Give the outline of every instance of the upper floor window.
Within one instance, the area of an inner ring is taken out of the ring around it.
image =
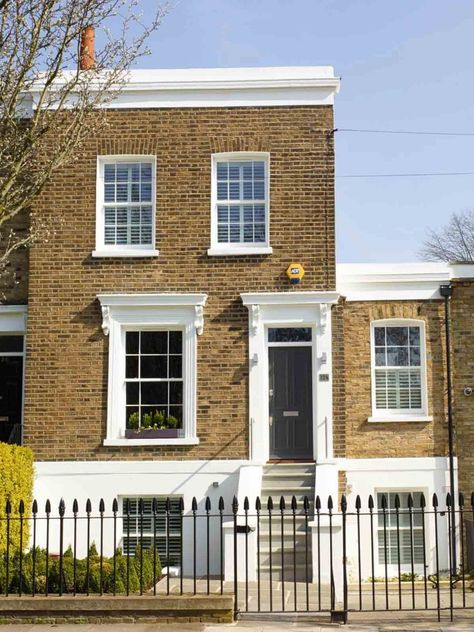
[[[155,240],[155,159],[149,156],[129,157],[99,157],[98,166],[97,199],[96,256],[143,256],[159,254],[154,250]]]
[[[396,320],[398,321],[379,321],[372,323],[372,382],[373,414],[372,421],[406,418],[425,418],[427,411],[424,324],[420,321]]]
[[[250,154],[238,152],[234,154],[215,154],[213,158],[212,197],[212,214],[211,247],[207,254],[223,255],[228,254],[267,254],[272,252],[269,243],[269,155],[265,153]]]

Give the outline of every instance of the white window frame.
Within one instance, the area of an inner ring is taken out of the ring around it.
[[[99,155],[97,159],[96,202],[96,247],[92,254],[93,257],[149,257],[159,255],[159,250],[155,249],[156,237],[156,157],[152,155]],[[152,243],[144,245],[136,244],[123,244],[117,245],[105,244],[104,233],[105,228],[104,213],[104,168],[106,164],[129,163],[140,163],[143,162],[152,162]]]
[[[174,294],[106,295],[97,295],[101,305],[103,318],[102,329],[109,337],[107,431],[107,435],[103,443],[107,446],[174,445],[195,445],[199,443],[196,430],[196,383],[197,361],[197,335],[203,332],[203,309],[207,298],[206,294]],[[125,438],[126,383],[125,378],[125,331],[148,330],[169,330],[183,330],[183,422],[180,434],[177,438]]]
[[[273,250],[270,245],[270,152],[225,152],[212,154],[211,159],[211,245],[207,252],[208,256],[247,255],[254,255],[271,254]],[[265,221],[266,238],[265,242],[259,243],[222,243],[218,242],[217,200],[217,163],[222,160],[250,161],[259,160],[265,162],[265,177],[266,181],[265,198],[265,210],[266,214]]]
[[[427,422],[432,421],[432,416],[428,416],[427,366],[426,368],[426,343],[425,322],[422,320],[401,318],[403,319],[384,319],[371,321],[370,327],[371,380],[372,416],[368,418],[368,422]],[[419,409],[380,409],[376,408],[376,388],[375,373],[376,369],[375,360],[375,327],[408,327],[414,326],[419,327],[420,331],[420,375],[422,407]]]

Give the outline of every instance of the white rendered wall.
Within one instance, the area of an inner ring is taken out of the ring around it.
[[[427,513],[432,511],[432,497],[434,492],[438,495],[440,513],[445,511],[446,494],[449,490],[449,475],[447,458],[443,457],[424,458],[356,459],[339,460],[339,469],[346,471],[348,512],[355,512],[356,495],[360,496],[362,503],[361,512],[368,512],[368,501],[369,495],[373,496],[375,508],[377,505],[377,492],[385,492],[422,491],[425,496]],[[350,580],[358,580],[357,549],[357,518],[349,516],[347,520],[348,538],[348,572]],[[363,517],[361,523],[362,577],[367,578],[373,575],[371,567],[371,556],[370,517]],[[439,559],[440,571],[448,568],[448,548],[447,515],[440,515],[438,519],[439,533]],[[431,515],[426,517],[427,564],[429,573],[435,573],[435,544],[434,521]],[[374,516],[374,556],[375,564],[374,577],[384,577],[385,570],[384,565],[378,563],[377,534],[377,520]],[[397,576],[398,570],[396,565],[388,565],[388,577]],[[410,565],[402,565],[401,572],[411,572]],[[415,573],[423,574],[423,567],[415,565]]]
[[[66,519],[64,525],[64,540],[66,548],[73,540],[72,504],[75,497],[79,502],[79,516],[85,516],[86,499],[90,498],[92,505],[91,533],[90,540],[99,548],[100,535],[99,502],[102,497],[105,501],[104,540],[104,555],[110,555],[113,550],[113,534],[112,503],[114,498],[133,496],[183,496],[185,507],[183,534],[184,568],[184,575],[192,574],[193,558],[193,522],[191,508],[192,497],[196,497],[198,504],[198,515],[204,515],[205,499],[208,495],[212,503],[211,514],[218,515],[218,502],[221,495],[225,501],[225,520],[230,519],[232,499],[238,492],[239,469],[245,462],[234,460],[208,461],[154,461],[129,461],[37,462],[34,492],[39,507],[37,537],[38,545],[44,546],[46,526],[44,511],[46,500],[50,500],[52,509],[50,525],[50,549],[54,554],[59,552],[59,536],[58,508],[60,500],[64,498],[66,505]],[[220,533],[219,518],[210,519],[210,574],[218,574],[220,566]],[[196,552],[197,572],[202,575],[206,570],[206,518],[202,517],[196,520],[197,543]],[[78,523],[78,557],[86,555],[86,521],[82,519]],[[122,520],[117,519],[117,545],[122,537]]]

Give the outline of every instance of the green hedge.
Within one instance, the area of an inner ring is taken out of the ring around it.
[[[88,583],[90,593],[100,593],[100,558],[96,548],[93,544],[89,551],[89,572],[87,576],[87,559],[76,559],[76,580],[75,593],[86,593]],[[35,556],[35,574],[34,581],[35,593],[44,594],[46,587],[46,562],[47,558],[45,549],[37,548]],[[65,552],[63,558],[63,570],[62,593],[72,593],[74,589],[74,561],[72,549],[68,548]],[[22,569],[21,592],[31,594],[33,590],[33,551],[29,551],[22,556]],[[116,571],[115,590],[118,595],[126,592],[127,572],[127,556],[123,554],[122,550],[118,549],[116,555]],[[9,570],[8,593],[14,594],[19,592],[20,584],[20,555],[18,551],[9,557]],[[129,556],[129,593],[138,593],[140,589],[140,550],[136,549],[135,554]],[[109,594],[114,592],[114,558],[104,557],[102,564],[102,591]],[[57,555],[50,555],[48,573],[48,592],[52,594],[59,593],[60,562]],[[143,592],[149,591],[153,586],[153,550],[144,550],[142,558],[143,570]],[[0,593],[6,594],[6,565],[4,560],[0,567]],[[161,565],[158,551],[156,557],[156,576],[157,582],[161,577]]]
[[[5,518],[5,512],[7,500],[11,503],[12,511],[10,525],[10,545],[14,551],[19,548],[20,540],[20,523],[18,519],[19,502],[23,499],[25,510],[24,518],[28,518],[31,512],[34,470],[33,459],[33,453],[30,448],[0,443],[0,551],[4,551],[6,547],[6,538],[7,526]],[[29,521],[25,520],[23,526],[23,544],[25,548],[28,544],[29,534]]]

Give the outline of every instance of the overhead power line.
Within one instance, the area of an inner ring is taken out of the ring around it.
[[[383,178],[416,177],[426,177],[463,176],[474,175],[474,171],[472,172],[452,172],[422,173],[397,173],[375,174],[344,174],[334,176],[337,178]]]
[[[335,128],[333,132],[347,132],[362,133],[385,134],[393,134],[416,135],[443,136],[474,137],[474,132],[442,132],[432,131],[410,130],[390,130],[368,129],[346,128]]]

